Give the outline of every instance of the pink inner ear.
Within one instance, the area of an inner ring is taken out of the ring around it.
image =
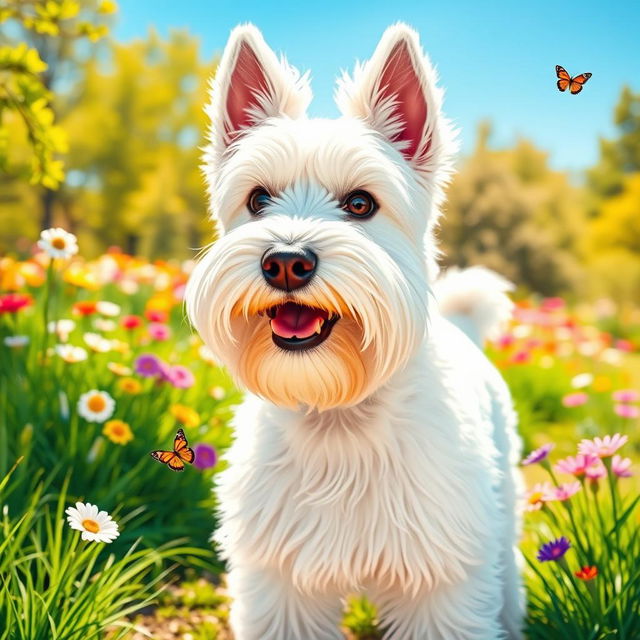
[[[411,160],[415,155],[421,142],[427,118],[427,105],[423,90],[413,65],[406,41],[401,41],[394,47],[385,65],[380,80],[380,99],[394,98],[396,105],[395,114],[400,116],[403,123],[402,129],[395,141],[407,141],[408,144],[402,153]],[[424,148],[424,153],[428,153],[431,143],[429,138]]]
[[[230,127],[228,133],[238,132],[241,128],[249,126],[253,123],[250,114],[246,111],[251,107],[260,104],[255,94],[268,92],[268,83],[263,69],[255,53],[247,43],[243,42],[240,47],[237,60],[231,76],[226,105]]]

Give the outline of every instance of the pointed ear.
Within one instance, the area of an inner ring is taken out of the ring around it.
[[[437,170],[450,161],[449,157],[455,149],[454,137],[448,122],[441,113],[442,92],[437,86],[437,75],[428,58],[422,51],[417,33],[404,24],[397,24],[387,29],[371,59],[363,65],[358,65],[352,78],[345,74],[339,82],[335,100],[344,114],[361,118],[390,140],[394,145],[416,168],[424,170]]]
[[[296,118],[304,113],[311,99],[307,73],[303,76],[283,58],[279,60],[265,42],[259,30],[252,25],[241,25],[232,31],[211,87],[211,101],[207,109],[211,122],[210,138],[215,155],[219,155],[244,131],[259,124],[267,118],[282,116]]]

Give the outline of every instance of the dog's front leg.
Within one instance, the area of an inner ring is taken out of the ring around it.
[[[303,592],[293,585],[288,577],[276,570],[256,567],[236,567],[231,570],[228,577],[229,593],[233,600],[230,616],[230,621],[236,640],[332,640],[343,639],[343,634],[338,630],[342,610],[340,598],[337,592],[328,591],[313,593]]]
[[[379,608],[381,625],[385,631],[384,640],[501,640],[507,638],[499,622],[500,607],[502,595],[500,581],[489,575],[482,575],[479,571],[475,576],[471,576],[463,583],[451,585],[440,585],[430,590],[423,589],[415,598],[409,593],[394,589],[384,589],[371,594]]]

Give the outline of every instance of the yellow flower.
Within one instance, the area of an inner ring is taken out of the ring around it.
[[[103,430],[103,434],[109,438],[113,443],[125,445],[134,438],[133,434],[130,427],[126,422],[119,420],[111,420],[105,423]]]
[[[120,390],[126,393],[134,395],[139,394],[142,390],[142,386],[140,382],[134,378],[128,377],[123,377],[118,382],[118,386]]]
[[[194,410],[184,405],[179,404],[175,404],[170,407],[170,414],[179,422],[185,426],[190,427],[195,427],[199,425],[201,420],[199,414]]]
[[[596,376],[592,384],[593,390],[597,392],[605,392],[610,390],[612,386],[611,380],[606,376],[600,375]]]

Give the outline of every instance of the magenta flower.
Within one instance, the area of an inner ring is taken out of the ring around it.
[[[555,445],[552,443],[547,443],[536,449],[523,459],[521,463],[524,467],[525,466],[541,462],[545,460]]]
[[[623,458],[619,455],[615,454],[612,458],[611,465],[611,469],[614,474],[618,477],[630,477],[634,474],[630,471],[631,461],[629,458]]]
[[[623,418],[630,419],[634,419],[640,417],[640,408],[634,405],[624,404],[616,404],[614,407],[614,412],[619,416]]]
[[[574,457],[570,456],[557,462],[554,468],[559,472],[570,474],[579,477],[585,475],[587,469],[594,465],[598,462],[598,457],[590,454],[587,455],[579,454]]]
[[[640,401],[640,392],[632,389],[623,389],[615,391],[612,395],[613,399],[616,403],[632,403]]]
[[[570,483],[566,483],[558,486],[555,490],[555,499],[561,501],[567,500],[577,493],[581,489],[581,485],[579,481],[575,481]]]
[[[571,544],[566,537],[563,536],[555,540],[547,543],[542,546],[537,554],[537,558],[540,562],[555,561],[560,560],[571,546]]]
[[[163,373],[163,377],[174,387],[184,389],[192,387],[195,382],[195,378],[192,372],[186,367],[179,365],[168,367],[168,372]]]
[[[136,360],[134,364],[136,373],[144,377],[155,377],[161,374],[162,362],[158,357],[152,354],[141,354]]]
[[[578,407],[584,405],[588,400],[588,395],[583,392],[576,392],[564,396],[562,399],[562,404],[566,407],[571,407],[569,408]]]
[[[614,434],[613,436],[607,435],[603,438],[596,437],[592,440],[584,439],[579,443],[579,453],[586,455],[592,455],[601,458],[612,456],[617,450],[627,442],[628,438],[626,435]]]
[[[171,336],[171,330],[169,326],[165,324],[159,323],[150,323],[147,328],[148,333],[151,338],[156,341],[164,341],[168,340]]]
[[[195,459],[193,465],[200,470],[208,469],[216,465],[218,457],[216,450],[213,446],[203,443],[199,443],[194,446]]]

